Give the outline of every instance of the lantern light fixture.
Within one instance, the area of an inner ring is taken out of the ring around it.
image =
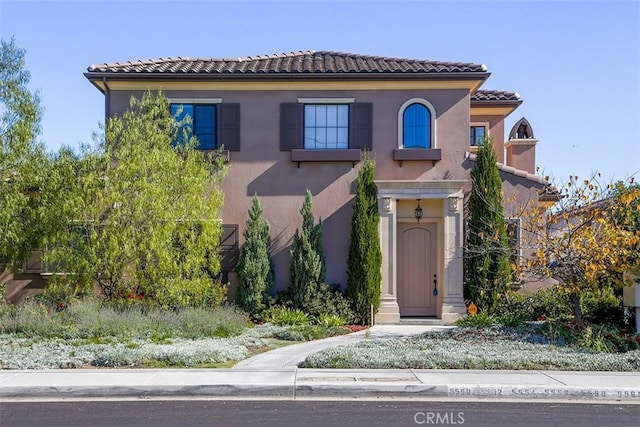
[[[417,206],[414,211],[414,215],[418,223],[419,222],[423,216],[423,210],[421,206],[420,205],[420,200],[422,199],[417,199]]]

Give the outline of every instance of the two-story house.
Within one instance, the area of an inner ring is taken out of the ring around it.
[[[131,96],[140,96],[147,90],[163,92],[175,110],[191,115],[194,132],[203,151],[221,147],[228,151],[229,170],[222,186],[225,196],[223,219],[227,232],[223,244],[229,254],[242,245],[242,234],[253,194],[258,194],[272,229],[272,254],[275,265],[276,290],[286,289],[289,281],[289,247],[294,232],[301,222],[299,211],[307,188],[313,193],[315,217],[321,217],[324,225],[323,245],[327,264],[327,282],[345,285],[350,224],[354,194],[354,184],[363,150],[370,150],[375,159],[380,219],[380,242],[383,256],[380,310],[376,322],[398,322],[402,316],[437,317],[448,323],[466,312],[463,296],[464,195],[470,188],[470,171],[474,164],[476,146],[485,134],[493,138],[506,195],[525,200],[535,199],[548,184],[534,174],[536,141],[527,120],[517,122],[505,143],[504,121],[522,102],[516,93],[480,89],[491,73],[481,64],[401,59],[322,51],[308,51],[241,58],[207,59],[172,58],[93,65],[84,75],[104,94],[106,117],[124,113]],[[225,257],[227,272],[233,269],[234,256]],[[228,274],[233,286],[235,274]]]

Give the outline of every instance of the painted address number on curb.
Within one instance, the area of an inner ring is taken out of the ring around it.
[[[453,396],[462,397],[466,396],[487,397],[497,396],[510,397],[528,397],[551,398],[563,397],[570,398],[594,398],[617,399],[640,399],[640,389],[636,390],[605,389],[583,389],[561,388],[527,387],[483,387],[479,388],[463,387],[454,387],[449,388],[449,396]]]

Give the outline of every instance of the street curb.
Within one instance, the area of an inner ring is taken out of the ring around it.
[[[520,400],[578,400],[601,401],[615,401],[640,404],[640,390],[631,388],[614,388],[610,387],[592,388],[569,386],[516,386],[494,385],[471,386],[467,384],[455,385],[399,384],[378,385],[374,388],[364,384],[354,385],[350,384],[320,383],[312,386],[308,385],[297,385],[295,394],[296,398],[333,398],[337,399],[354,398],[369,398],[382,397],[411,399],[430,398],[465,399]]]
[[[24,399],[28,398],[39,399],[97,398],[128,398],[135,397],[144,399],[150,397],[199,397],[222,398],[226,397],[233,398],[260,398],[294,400],[294,387],[290,385],[274,384],[275,385],[263,384],[258,385],[244,384],[240,385],[228,384],[194,385],[186,385],[178,386],[177,385],[145,385],[123,386],[70,386],[48,387],[0,387],[0,402],[4,399]]]
[[[396,399],[424,399],[443,398],[455,400],[474,399],[508,400],[601,401],[616,401],[628,404],[640,404],[640,393],[639,389],[606,387],[590,388],[570,386],[550,387],[541,386],[469,385],[436,385],[403,383],[389,384],[372,384],[362,383],[350,384],[330,382],[311,384],[264,384],[254,385],[250,384],[170,385],[94,386],[93,385],[48,387],[44,386],[16,387],[0,387],[0,400],[25,399],[119,398],[192,397],[218,399],[224,398],[243,399],[253,399],[257,398],[287,400],[331,399],[336,400],[381,398]]]

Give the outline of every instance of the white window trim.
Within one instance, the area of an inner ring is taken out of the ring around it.
[[[435,135],[436,135],[437,116],[436,111],[432,104],[425,99],[421,98],[411,98],[402,104],[398,112],[398,142],[397,144],[398,148],[403,149],[403,130],[404,126],[403,119],[403,115],[406,108],[413,104],[421,104],[425,106],[430,112],[431,116],[431,132],[430,149],[437,148]]]
[[[223,102],[223,98],[171,98],[167,97],[170,104],[219,104]]]
[[[296,102],[303,104],[349,104],[355,102],[355,98],[298,98]]]

